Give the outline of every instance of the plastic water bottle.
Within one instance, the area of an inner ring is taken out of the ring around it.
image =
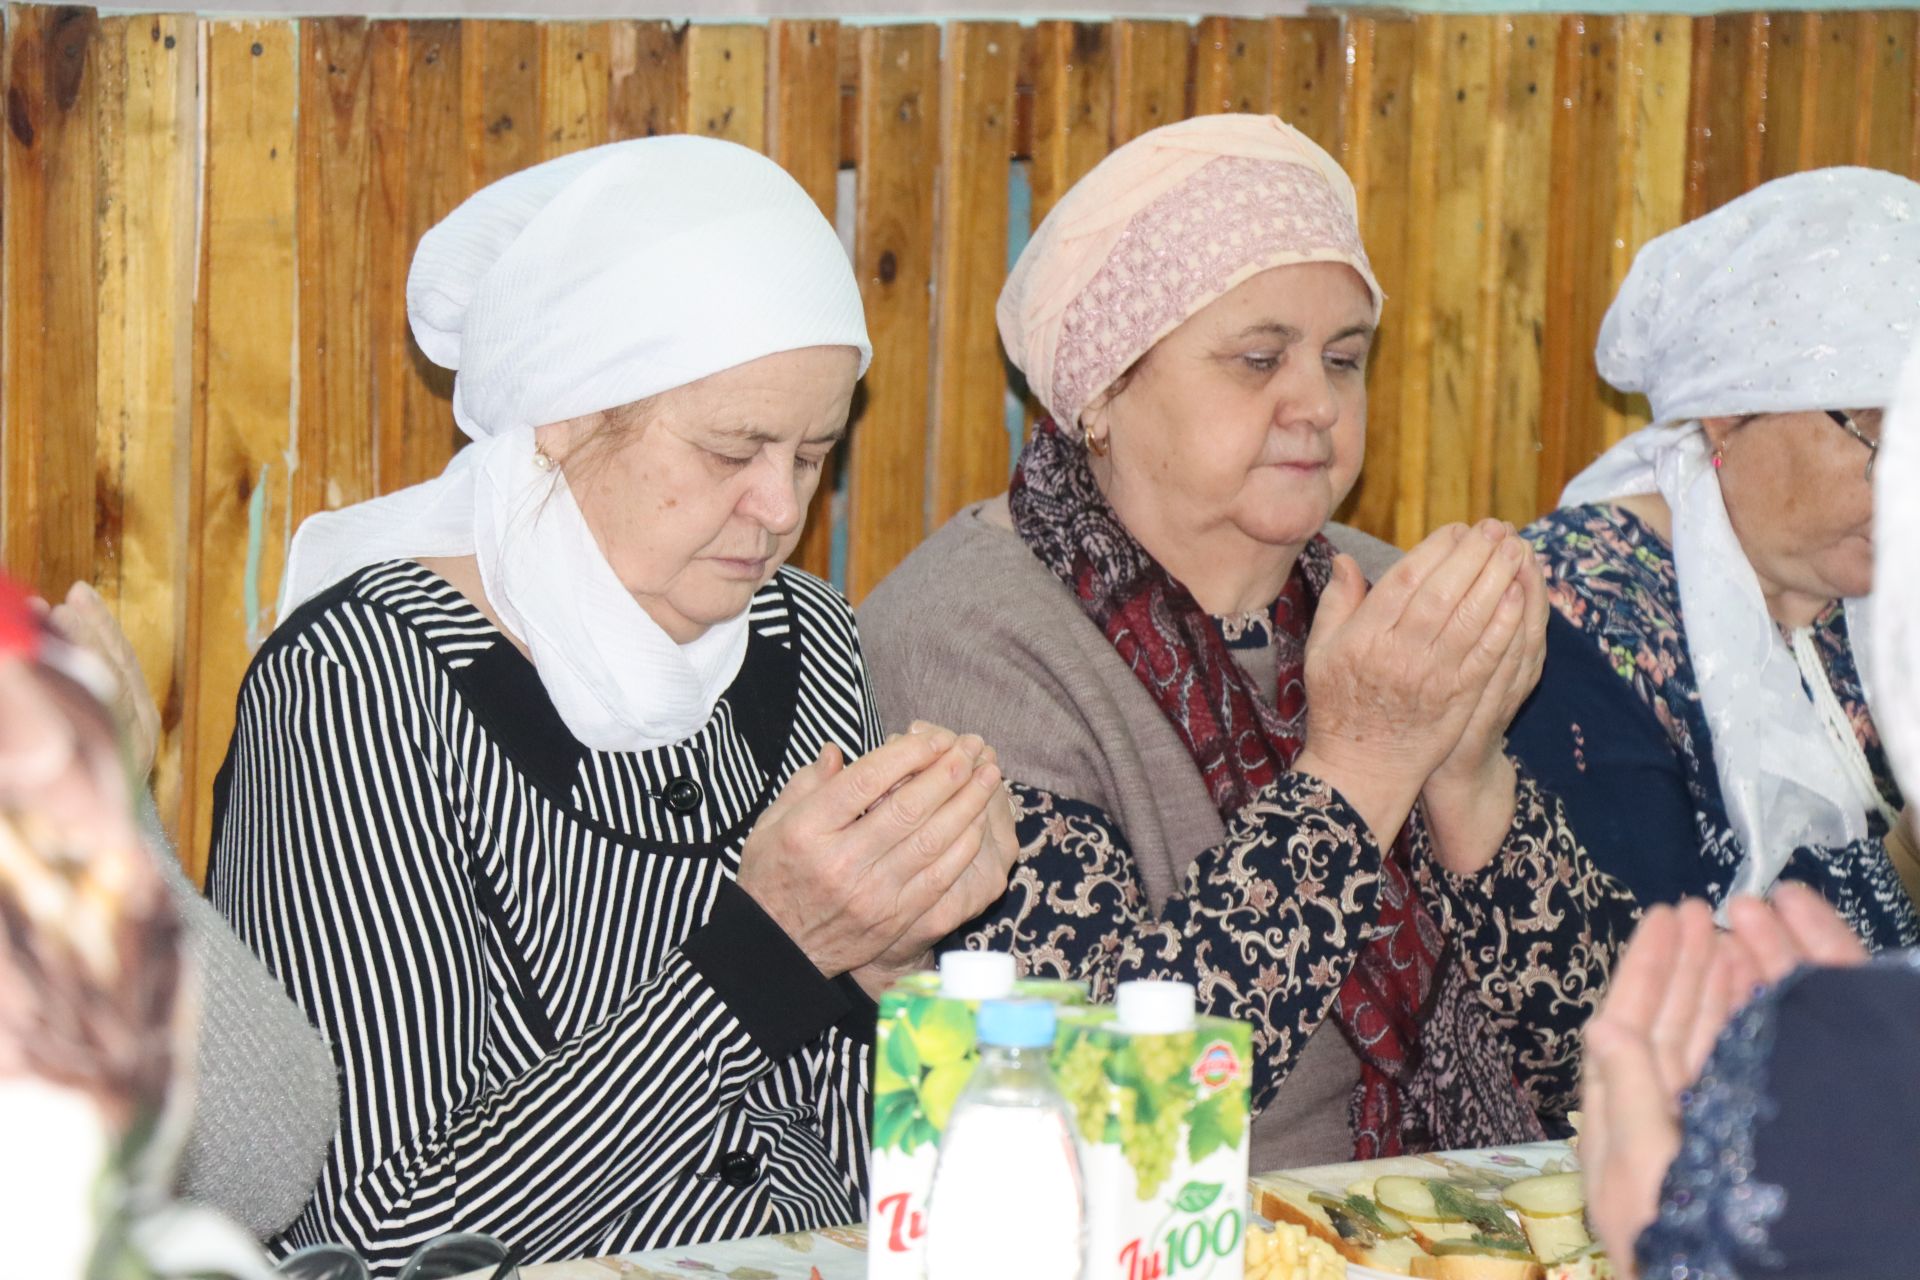
[[[1085,1242],[1084,1201],[1079,1157],[1071,1113],[1052,1082],[1048,1061],[1057,1022],[1053,1005],[1040,1001],[988,1000],[980,1006],[976,1027],[981,1059],[956,1102],[943,1138],[928,1201],[926,1263],[928,1280],[1077,1280],[1083,1273]]]

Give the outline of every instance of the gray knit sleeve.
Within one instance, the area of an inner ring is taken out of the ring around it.
[[[167,882],[198,977],[201,1011],[197,1063],[196,1111],[180,1174],[180,1194],[218,1210],[264,1239],[294,1219],[313,1191],[338,1123],[337,1084],[332,1056],[324,1039],[274,978],[184,875],[150,801],[143,803],[142,826]]]

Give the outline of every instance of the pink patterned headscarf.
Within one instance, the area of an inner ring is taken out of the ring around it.
[[[1341,262],[1359,272],[1373,296],[1376,319],[1384,298],[1361,243],[1352,181],[1322,148],[1274,115],[1229,114],[1200,117],[1153,130],[1114,151],[1070,190],[1047,216],[1020,257],[998,299],[997,324],[1008,355],[1057,422],[1072,431],[1085,407],[1159,340],[1196,312],[1254,275],[1274,267],[1304,262]]]

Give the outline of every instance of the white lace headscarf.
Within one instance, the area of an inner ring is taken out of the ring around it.
[[[1883,427],[1875,473],[1876,502],[1874,520],[1876,546],[1874,640],[1877,659],[1877,723],[1897,778],[1908,796],[1920,793],[1920,571],[1920,463],[1920,345],[1909,358]]]
[[[303,523],[289,553],[280,616],[363,567],[391,559],[475,555],[489,604],[525,644],[562,720],[584,745],[609,752],[647,750],[686,738],[702,727],[743,663],[747,642],[747,611],[685,645],[675,644],[614,575],[562,477],[537,465],[534,428],[633,403],[771,354],[819,346],[855,347],[863,373],[871,355],[857,283],[840,239],[802,188],[775,163],[744,147],[702,137],[671,136],[621,142],[576,153],[509,176],[478,192],[422,238],[407,282],[409,320],[423,353],[455,371],[453,416],[472,440],[440,478]]]
[[[1657,490],[1672,510],[1674,551],[1683,623],[1728,815],[1745,855],[1731,889],[1736,892],[1764,893],[1797,847],[1842,845],[1865,837],[1869,807],[1885,805],[1861,775],[1858,747],[1839,740],[1830,722],[1802,682],[1802,665],[1768,613],[1759,582],[1730,524],[1699,418],[1886,406],[1920,323],[1920,185],[1891,173],[1838,167],[1779,179],[1651,242],[1641,250],[1602,325],[1596,356],[1600,375],[1623,392],[1643,392],[1651,402],[1654,425],[1629,437],[1573,480],[1560,499],[1568,507]],[[1870,697],[1877,691],[1868,597],[1845,602],[1850,644]],[[1877,560],[1887,566],[1890,553],[1884,542]]]

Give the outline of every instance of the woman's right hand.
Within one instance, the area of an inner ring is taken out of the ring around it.
[[[907,949],[917,954],[938,939],[924,934],[969,904],[950,902],[950,893],[970,899],[1004,889],[1008,850],[979,837],[997,824],[990,810],[1005,795],[998,766],[980,738],[926,725],[888,742],[848,764],[830,744],[816,762],[797,772],[758,821],[743,847],[737,882],[828,978],[850,972]],[[998,877],[979,867],[982,858],[998,867]],[[989,904],[990,897],[959,917],[963,920]]]
[[[1307,743],[1294,767],[1338,788],[1383,840],[1398,831],[1422,786],[1459,741],[1526,616],[1525,594],[1519,580],[1530,554],[1526,545],[1506,524],[1488,519],[1472,528],[1455,524],[1436,531],[1394,565],[1369,592],[1356,565],[1343,555],[1336,560],[1334,577],[1321,596],[1305,658],[1308,716]]]

